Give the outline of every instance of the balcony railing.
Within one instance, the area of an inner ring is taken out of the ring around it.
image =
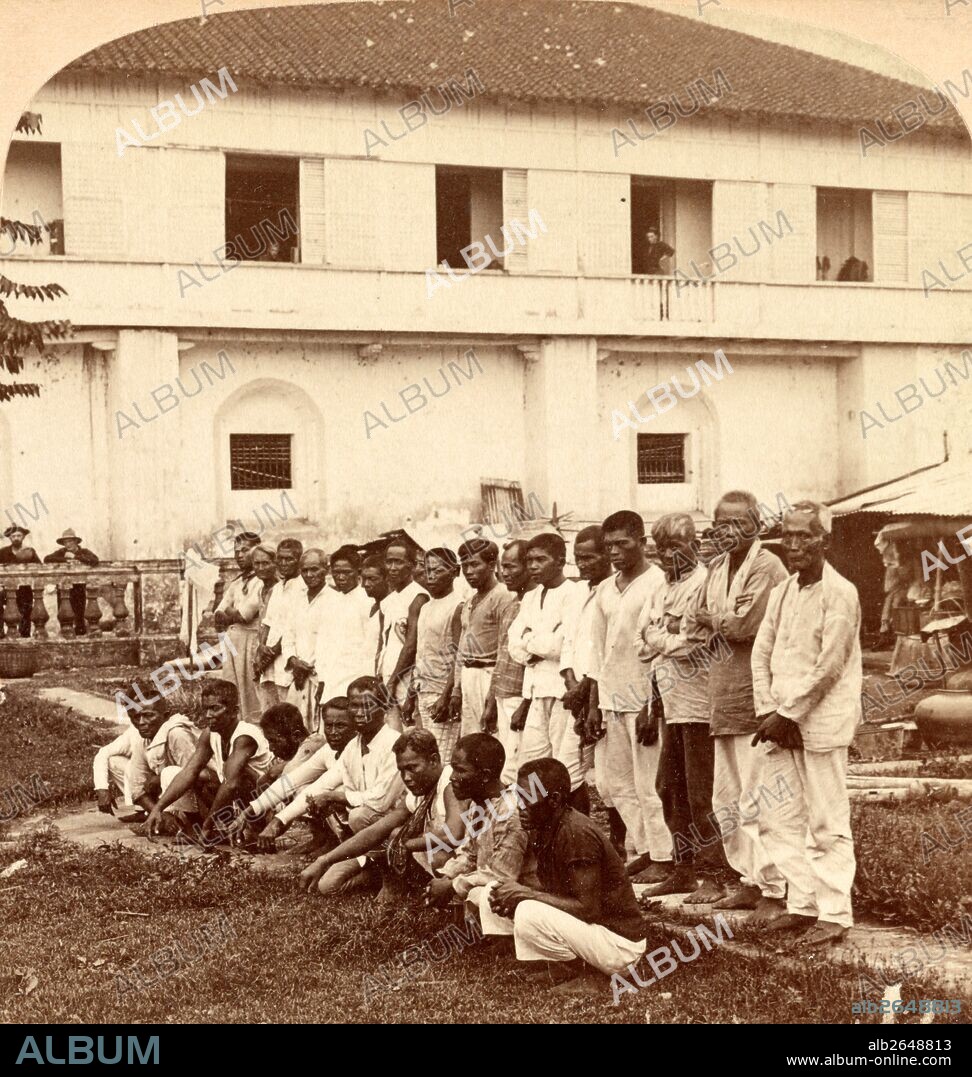
[[[6,640],[13,642],[25,639],[20,630],[29,622],[30,630],[27,640],[73,639],[76,635],[76,621],[84,621],[84,634],[95,639],[107,634],[121,637],[130,636],[137,630],[131,612],[139,608],[139,572],[132,567],[103,565],[93,568],[67,568],[60,566],[25,565],[0,567],[0,589],[4,594],[3,620]],[[31,589],[31,607],[27,615],[17,602],[27,596],[18,589]],[[80,603],[81,591],[75,590],[78,614],[72,604],[72,588],[82,588],[84,601],[82,617]]]

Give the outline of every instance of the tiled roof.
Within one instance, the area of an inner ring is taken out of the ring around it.
[[[901,130],[891,111],[923,91],[930,106],[941,108],[932,92],[829,58],[687,18],[632,4],[573,0],[477,0],[450,8],[449,0],[389,0],[358,2],[233,11],[210,8],[208,20],[188,19],[140,31],[93,50],[70,65],[69,70],[176,76],[189,80],[212,75],[224,64],[238,82],[301,87],[369,87],[377,90],[423,92],[473,67],[489,98],[629,106],[636,110],[676,95],[690,108],[687,86],[701,76],[711,85],[713,73],[721,67],[733,89],[708,109],[724,114],[862,125],[883,118],[893,132]],[[969,137],[952,103],[940,116],[928,116],[926,127]]]

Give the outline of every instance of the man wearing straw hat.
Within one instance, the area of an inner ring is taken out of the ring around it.
[[[63,548],[44,557],[44,564],[73,564],[77,563],[90,567],[96,566],[100,559],[90,550],[81,545],[82,540],[73,529],[69,528],[55,541]],[[76,635],[86,634],[85,618],[86,588],[83,583],[73,583],[70,587],[70,603],[74,616],[74,630]],[[62,588],[58,588],[58,602],[60,607]]]
[[[41,564],[40,558],[34,549],[23,545],[25,537],[30,533],[28,529],[20,525],[11,525],[3,533],[10,541],[10,545],[0,549],[0,565]],[[17,607],[20,614],[19,635],[25,638],[30,635],[30,616],[33,604],[33,589],[29,586],[18,586],[16,598]],[[6,598],[5,592],[0,589],[0,613],[5,604]]]

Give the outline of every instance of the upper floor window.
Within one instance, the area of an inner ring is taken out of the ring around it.
[[[683,483],[687,482],[686,464],[686,446],[687,434],[646,434],[638,433],[637,438],[637,481],[639,485],[654,484]]]
[[[25,239],[16,240],[6,234],[0,237],[0,258],[15,254],[29,254],[33,257],[65,254],[60,143],[14,140],[9,145],[4,176],[1,215],[10,220],[38,229],[40,242],[32,244]]]
[[[292,488],[292,434],[230,434],[230,469],[232,490],[287,489]]]
[[[436,245],[438,262],[447,261],[452,268],[464,268],[467,263],[460,252],[475,242],[482,244],[494,268],[503,268],[503,259],[495,254],[505,250],[506,244],[501,229],[503,222],[503,169],[467,168],[436,166],[435,177],[436,203]],[[475,260],[481,262],[481,254]]]
[[[253,261],[288,262],[299,260],[298,192],[299,188],[299,159],[245,154],[227,154],[226,159],[226,194],[225,201],[226,259]]]
[[[630,187],[630,226],[631,272],[635,275],[672,275],[677,265],[688,267],[694,263],[707,275],[710,271],[706,265],[712,243],[712,183],[707,181],[679,180],[632,175]]]
[[[817,188],[817,240],[816,279],[821,280],[856,282],[873,280],[874,252],[873,240],[872,195],[871,190],[830,188]]]

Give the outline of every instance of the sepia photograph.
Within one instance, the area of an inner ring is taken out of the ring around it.
[[[9,1065],[159,1066],[198,1057],[252,1067],[283,1032],[299,1051],[317,1025],[643,1025],[663,1052],[686,1050],[664,1026],[698,1026],[712,1064],[735,1048],[773,1072],[967,1065],[972,956],[972,0],[125,0],[0,0],[6,56],[0,86],[0,1058]],[[207,1026],[234,1027],[216,1049]]]

